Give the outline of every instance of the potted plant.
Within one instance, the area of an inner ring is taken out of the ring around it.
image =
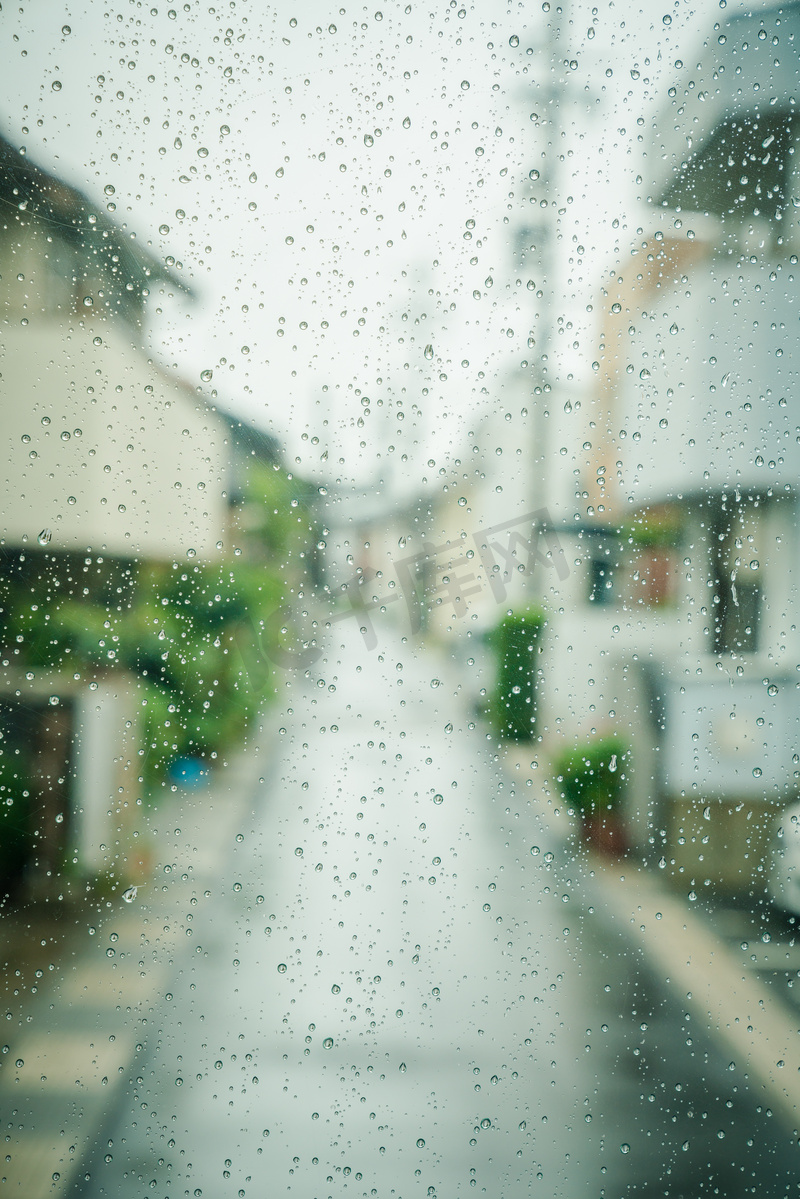
[[[566,802],[580,814],[584,838],[592,847],[603,853],[614,855],[625,854],[627,847],[624,824],[619,811],[624,792],[625,780],[625,766],[629,758],[629,751],[623,740],[615,735],[608,735],[566,751],[555,762],[557,781]]]
[[[634,549],[633,599],[649,606],[666,604],[673,598],[676,552],[681,536],[681,523],[680,512],[672,505],[661,505],[640,513],[623,532],[628,542]]]

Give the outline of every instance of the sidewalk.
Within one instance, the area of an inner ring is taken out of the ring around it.
[[[3,945],[6,1025],[0,1065],[0,1105],[9,1139],[0,1172],[0,1184],[6,1193],[28,1199],[68,1194],[84,1163],[96,1150],[96,1140],[146,1038],[141,1031],[170,997],[166,992],[176,951],[191,937],[192,906],[206,894],[235,847],[235,838],[259,777],[267,767],[268,749],[240,750],[229,764],[221,763],[208,788],[197,792],[179,791],[151,814],[151,838],[157,867],[130,907],[119,898],[29,916],[23,911],[10,918],[11,934]]]
[[[586,901],[641,952],[650,970],[671,988],[689,1016],[725,1046],[731,1057],[729,1069],[762,1088],[765,1104],[777,1114],[797,1138],[800,1134],[800,981],[796,996],[792,985],[800,976],[800,944],[787,919],[777,912],[765,913],[734,904],[702,902],[680,894],[654,871],[632,861],[603,857],[580,845],[577,824],[551,786],[545,770],[533,768],[533,748],[510,745],[504,751],[505,776],[516,783],[518,797],[525,797],[557,845],[572,844],[584,865],[582,884]]]

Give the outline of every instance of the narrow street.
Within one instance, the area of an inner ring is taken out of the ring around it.
[[[725,1048],[690,1020],[678,997],[609,921],[584,877],[585,865],[496,761],[496,745],[465,708],[456,678],[431,654],[384,631],[373,654],[339,625],[335,644],[307,679],[289,676],[285,699],[269,715],[281,728],[246,817],[219,825],[219,866],[186,835],[205,823],[187,811],[187,828],[159,832],[166,888],[175,887],[181,933],[161,956],[160,999],[128,1016],[140,1048],[74,1188],[87,1199],[157,1195],[437,1196],[476,1193],[508,1199],[533,1192],[548,1196],[774,1196],[798,1193],[797,1140],[730,1066]],[[156,887],[138,898],[156,934],[161,896]]]

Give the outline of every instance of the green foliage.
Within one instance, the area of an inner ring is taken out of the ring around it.
[[[545,616],[541,610],[530,609],[505,616],[492,633],[491,639],[498,661],[498,677],[492,708],[494,723],[500,735],[505,739],[522,742],[532,740],[536,733],[536,689],[537,669],[536,662]]]
[[[556,759],[554,766],[557,776],[557,781],[567,803],[584,815],[589,816],[616,810],[619,806],[623,797],[626,778],[624,767],[629,758],[629,751],[624,741],[615,734],[595,739],[581,747],[567,750]]]
[[[281,603],[281,588],[277,579],[262,567],[228,562],[218,566],[196,565],[181,571],[150,567],[140,589],[146,598],[137,610],[137,630],[125,658],[126,666],[147,681],[147,692],[144,696],[147,776],[152,780],[160,775],[171,759],[188,754],[205,755],[235,743],[273,688],[266,660],[244,660],[234,633],[242,624],[257,628]]]
[[[676,506],[668,505],[660,505],[640,512],[634,517],[632,522],[620,529],[621,536],[631,545],[642,548],[673,548],[680,543],[682,532],[682,514]]]
[[[239,557],[215,563],[143,563],[98,555],[27,548],[21,551],[0,547],[0,648],[16,668],[36,672],[55,671],[84,682],[121,672],[138,679],[143,753],[138,759],[145,792],[162,785],[169,765],[181,756],[207,757],[231,749],[275,690],[274,668],[264,653],[260,637],[266,621],[283,603],[286,573],[296,578],[309,559],[301,554],[313,539],[310,486],[255,456],[247,465],[240,518],[245,560]],[[25,757],[26,738],[22,735],[10,739],[22,746],[23,756],[11,755],[8,738],[0,744],[0,879],[10,884],[21,875],[32,848],[31,788]]]
[[[273,688],[266,659],[245,661],[235,639],[235,629],[245,623],[257,628],[281,603],[282,588],[274,570],[240,561],[179,566],[108,563],[85,597],[79,594],[77,581],[84,582],[81,559],[48,554],[30,556],[18,570],[14,561],[0,579],[0,643],[23,650],[15,660],[31,668],[64,669],[84,676],[124,670],[141,678],[146,753],[145,782],[153,785],[173,758],[187,754],[204,755],[234,743]]]
[[[308,510],[310,495],[309,485],[274,468],[272,464],[255,459],[247,466],[247,485],[246,498],[248,534],[266,556],[273,561],[284,563],[306,545],[311,528]]]

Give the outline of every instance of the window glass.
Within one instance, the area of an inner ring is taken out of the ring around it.
[[[3,1030],[0,1040],[1,1190],[32,1199],[48,1196],[428,1196],[789,1196],[798,1192],[800,825],[799,445],[796,351],[799,220],[798,4],[489,3],[257,4],[250,0],[23,3],[2,11],[0,105],[0,919]]]

